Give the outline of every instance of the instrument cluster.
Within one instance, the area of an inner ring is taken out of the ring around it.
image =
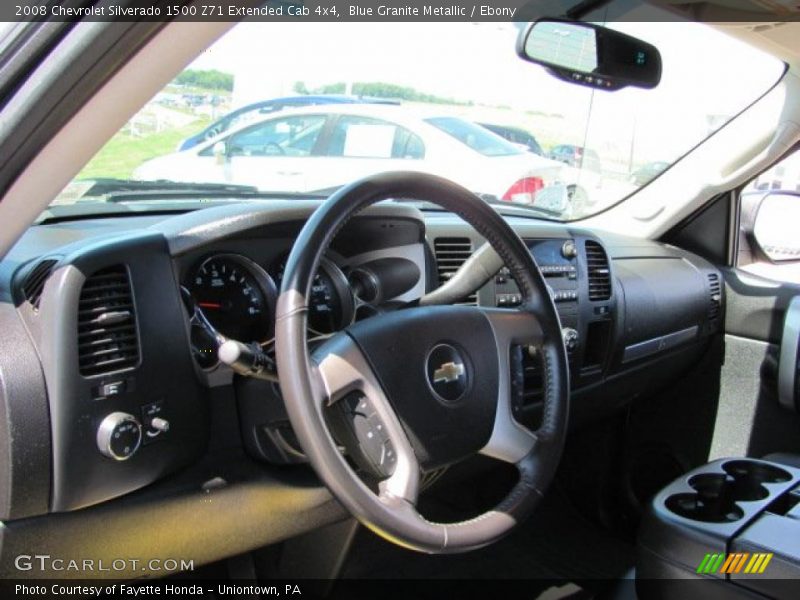
[[[183,278],[183,296],[192,317],[192,339],[193,353],[199,365],[206,370],[218,364],[216,349],[219,344],[219,335],[248,344],[257,344],[265,348],[273,342],[277,299],[289,253],[284,253],[264,267],[242,254],[222,252],[204,256],[191,265]],[[403,258],[385,258],[343,269],[330,255],[322,259],[309,293],[308,332],[310,338],[326,337],[344,329],[356,321],[373,315],[386,308],[386,302],[415,286],[422,275],[414,262]]]

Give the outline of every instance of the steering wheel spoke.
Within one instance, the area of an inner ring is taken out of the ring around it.
[[[414,505],[418,497],[420,467],[412,446],[394,410],[374,372],[356,343],[345,333],[340,333],[320,347],[312,357],[319,382],[320,404],[329,407],[350,396],[352,404],[338,414],[347,414],[348,430],[345,435],[356,448],[348,448],[354,452],[359,452],[364,460],[368,461],[377,475],[386,477],[380,482],[380,494],[402,499]]]
[[[513,413],[513,406],[516,394],[522,394],[521,383],[513,380],[511,353],[513,346],[531,346],[540,347],[543,342],[543,332],[538,320],[532,313],[521,309],[482,309],[490,323],[494,334],[499,364],[499,378],[497,408],[491,437],[480,453],[505,462],[516,464],[531,452],[537,441],[537,435],[515,419]]]

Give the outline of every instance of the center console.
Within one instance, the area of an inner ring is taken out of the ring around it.
[[[588,236],[577,235],[566,238],[525,239],[525,242],[545,280],[559,317],[570,367],[571,383],[574,388],[597,381],[607,363],[611,346],[615,314],[617,305],[610,262],[604,248],[600,242]],[[512,357],[521,397],[515,400],[515,406],[522,408],[536,405],[541,399],[543,373],[538,358],[524,352]],[[504,267],[491,283],[494,304],[502,308],[518,306],[521,301],[521,293],[509,269]]]
[[[638,582],[660,579],[694,579],[708,582],[703,588],[704,598],[796,598],[800,576],[800,469],[759,460],[738,458],[717,460],[691,471],[668,486],[655,497],[640,529],[636,569]],[[648,598],[655,589],[660,591],[660,597],[672,599],[677,588],[669,586],[648,586]]]

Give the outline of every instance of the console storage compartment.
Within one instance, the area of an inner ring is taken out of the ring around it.
[[[687,473],[656,495],[640,529],[637,556],[637,580],[668,579],[692,579],[716,582],[710,595],[731,598],[796,598],[800,567],[800,469],[759,460],[738,458],[717,460]],[[663,598],[672,598],[670,591],[678,588],[663,586]]]

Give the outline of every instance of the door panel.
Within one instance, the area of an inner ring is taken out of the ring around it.
[[[800,285],[772,280],[745,272],[739,269],[726,269],[724,273],[726,288],[726,332],[732,335],[777,344],[781,342],[785,312],[793,297],[800,295]]]
[[[755,216],[753,195],[741,197],[737,191],[721,195],[708,206],[682,223],[666,236],[665,241],[697,253],[718,265],[731,260],[741,266],[721,267],[725,285],[725,336],[724,364],[720,375],[721,383],[710,454],[710,458],[745,455],[759,457],[774,452],[800,453],[800,414],[781,406],[778,397],[778,366],[781,355],[785,316],[792,299],[800,295],[800,286],[789,277],[779,280],[787,263],[767,265],[768,257],[752,246]],[[759,266],[759,260],[766,266],[778,267],[766,270],[773,275],[769,278],[753,271],[753,266]]]
[[[775,452],[786,452],[800,454],[800,413],[781,404],[779,397],[779,365],[782,358],[793,353],[796,371],[797,339],[788,340],[783,337],[788,306],[800,295],[800,285],[768,279],[737,268],[724,270],[726,287],[726,359],[722,374],[722,385],[712,447],[711,458],[735,455],[760,457]]]

